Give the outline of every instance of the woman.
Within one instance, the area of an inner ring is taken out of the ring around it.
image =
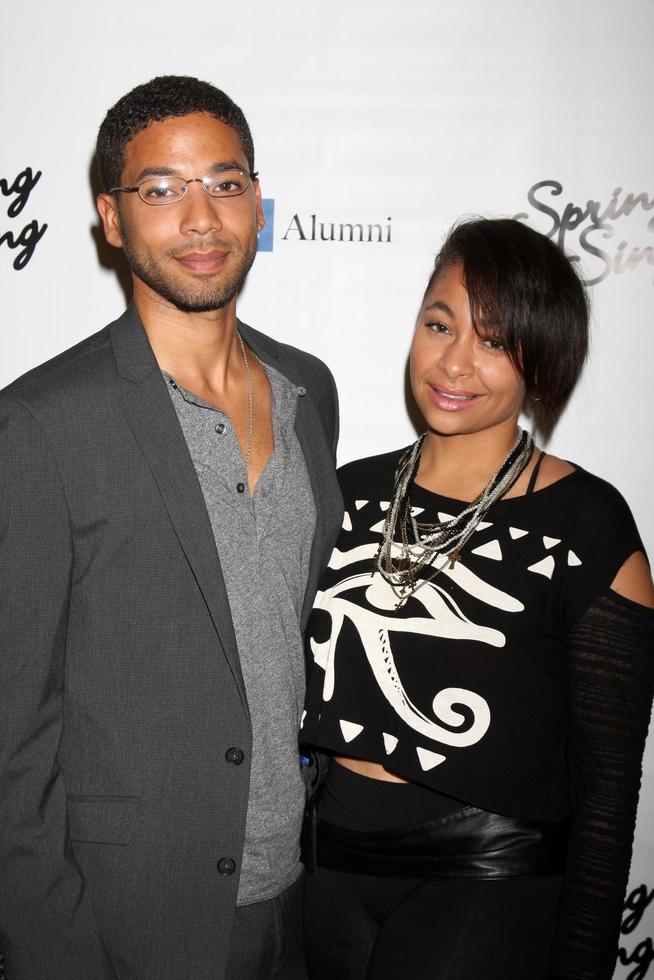
[[[549,431],[578,378],[587,350],[588,311],[584,289],[565,255],[548,239],[515,220],[476,220],[458,225],[444,244],[428,284],[411,349],[411,385],[428,429],[412,448],[350,463],[339,472],[346,510],[341,534],[320,588],[309,626],[310,662],[302,743],[334,757],[317,796],[316,873],[307,879],[308,954],[311,980],[541,980],[610,980],[615,962],[621,910],[628,873],[643,750],[651,703],[654,590],[640,539],[626,503],[613,487],[575,465],[544,453],[517,427],[520,410],[529,405],[541,431]]]

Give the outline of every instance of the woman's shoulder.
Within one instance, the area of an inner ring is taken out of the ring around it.
[[[540,453],[537,451],[534,455],[532,461],[525,471],[525,478],[529,481],[533,469],[538,468],[537,476],[534,486],[534,490],[541,490],[556,483],[575,472],[577,467],[569,461],[545,452]]]
[[[564,537],[572,543],[575,551],[581,548],[589,555],[604,556],[610,561],[614,555],[623,559],[634,550],[642,550],[642,543],[630,507],[619,489],[609,481],[587,470],[579,464],[554,457],[545,457],[532,495],[522,498],[531,511],[540,514],[543,521],[560,529],[559,537]]]
[[[374,495],[387,496],[392,488],[394,478],[398,463],[404,452],[409,448],[407,446],[382,454],[356,459],[338,468],[337,474],[344,497],[365,493]]]
[[[607,518],[630,514],[628,504],[619,489],[607,480],[587,470],[579,464],[547,454],[544,458],[534,489],[536,493],[543,491],[552,491],[569,505],[580,519],[586,517],[593,522],[601,517]]]

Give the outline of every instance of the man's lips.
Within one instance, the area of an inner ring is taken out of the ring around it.
[[[453,412],[465,410],[480,400],[482,395],[464,391],[441,388],[434,385],[428,385],[428,389],[432,400],[437,407],[446,411]]]
[[[229,252],[220,250],[213,250],[205,252],[193,252],[175,256],[175,258],[182,266],[190,271],[202,273],[211,273],[219,270],[227,259]]]

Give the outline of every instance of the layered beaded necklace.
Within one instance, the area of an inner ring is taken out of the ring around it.
[[[464,547],[491,506],[509,491],[530,461],[534,450],[534,443],[530,434],[519,429],[515,444],[481,493],[456,516],[431,524],[420,523],[414,518],[410,501],[410,491],[419,466],[422,450],[427,433],[423,433],[412,447],[401,457],[395,474],[392,497],[386,516],[381,544],[374,561],[374,567],[391,587],[398,599],[398,609],[423,584],[432,580],[449,565],[452,569]]]

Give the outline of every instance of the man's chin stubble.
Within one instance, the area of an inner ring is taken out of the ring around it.
[[[229,280],[198,291],[187,290],[162,276],[156,268],[152,268],[151,264],[142,262],[132,250],[129,242],[123,234],[123,248],[132,272],[155,293],[184,313],[202,313],[222,309],[236,296],[243,284],[256,255],[256,250],[245,256],[242,265],[237,269]]]
[[[229,281],[214,285],[210,288],[197,290],[185,289],[163,278],[137,262],[130,261],[132,272],[155,293],[184,313],[200,313],[213,311],[223,308],[236,296],[242,285],[249,269],[237,276],[233,276]]]
[[[209,296],[201,297],[188,295],[181,292],[169,289],[165,284],[144,280],[147,285],[162,298],[173,305],[180,311],[186,313],[203,313],[221,309],[229,303],[237,294],[240,284],[234,288],[225,288]]]

